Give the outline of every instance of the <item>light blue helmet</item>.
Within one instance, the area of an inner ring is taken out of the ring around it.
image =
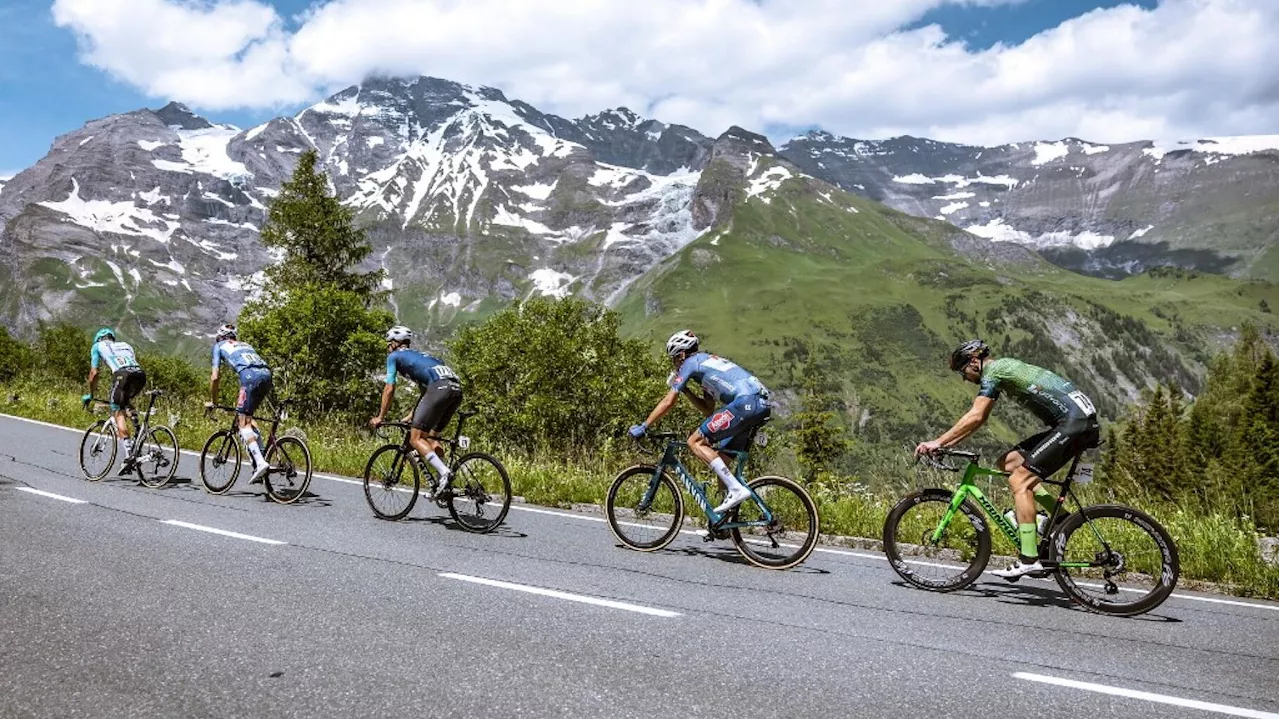
[[[114,332],[111,328],[104,327],[96,333],[93,340],[95,344],[107,337],[111,337],[114,341],[115,337]]]

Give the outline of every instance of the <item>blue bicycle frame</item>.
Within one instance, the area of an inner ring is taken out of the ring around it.
[[[710,527],[716,530],[725,530],[744,527],[764,527],[772,525],[774,521],[772,513],[763,500],[749,487],[751,498],[764,514],[762,519],[743,522],[727,522],[727,515],[721,515],[716,512],[707,499],[702,483],[698,482],[684,466],[677,456],[680,447],[684,446],[684,442],[677,439],[668,439],[662,459],[656,467],[648,488],[637,509],[647,509],[654,499],[663,471],[669,467],[674,469],[689,494],[693,497],[708,519]],[[725,454],[735,456],[734,476],[745,486],[742,475],[749,453],[745,451],[721,450]]]

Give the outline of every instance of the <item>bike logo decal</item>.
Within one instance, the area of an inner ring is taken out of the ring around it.
[[[708,429],[712,432],[719,432],[728,428],[734,417],[731,411],[727,410],[723,410],[712,417],[708,424]]]

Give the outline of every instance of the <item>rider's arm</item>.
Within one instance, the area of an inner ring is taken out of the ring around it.
[[[643,424],[647,427],[652,426],[662,418],[675,404],[679,400],[680,392],[672,389],[655,407]]]
[[[389,383],[384,386],[381,397],[381,402],[379,411],[376,418],[380,420],[385,417],[390,407],[394,397],[395,383]]]
[[[984,424],[991,412],[995,402],[993,398],[978,395],[975,399],[971,409],[962,416],[951,429],[939,436],[936,441],[943,447],[948,447],[957,444],[969,436]]]
[[[714,413],[715,407],[714,399],[704,394],[697,394],[687,385],[682,391],[689,399],[694,406],[705,416],[709,416]]]
[[[96,342],[91,349],[91,368],[88,377],[88,386],[89,394],[92,395],[94,391],[99,372],[98,368],[100,361],[100,356]]]
[[[210,395],[212,404],[216,404],[218,396],[219,376],[219,367],[214,367],[211,372],[210,381]]]

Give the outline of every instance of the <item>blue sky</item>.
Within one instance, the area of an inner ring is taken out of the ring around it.
[[[773,0],[720,4],[712,38],[678,14],[706,0],[653,0],[653,14],[667,18],[647,29],[618,5],[586,19],[596,32],[578,39],[563,37],[565,17],[548,17],[557,30],[540,33],[526,17],[502,28],[505,16],[545,6],[547,17],[562,11],[549,0],[474,0],[461,12],[438,0],[401,0],[404,22],[387,21],[385,0],[376,17],[365,0],[325,0],[308,12],[307,0],[275,0],[260,10],[275,21],[236,14],[228,0],[205,0],[203,11],[179,0],[6,0],[0,7],[0,177],[32,164],[45,154],[54,137],[108,114],[182,100],[210,119],[246,127],[299,108],[373,71],[432,75],[498,87],[547,111],[573,116],[621,104],[714,134],[735,123],[780,136],[794,129],[816,127],[860,137],[906,133],[978,142],[1059,137],[1116,134],[1099,140],[1139,139],[1162,133],[1246,134],[1275,132],[1276,2],[1204,2],[1137,0],[913,0],[861,8],[866,19],[843,11],[851,1],[816,0],[811,6]],[[188,42],[178,31],[167,45],[153,42],[157,35],[198,26],[216,17],[226,21],[230,46],[182,52]],[[1097,37],[1135,32],[1110,66],[1099,55]],[[1036,65],[1031,47],[1039,41],[1056,58],[1029,81],[1019,68]],[[1172,37],[1191,58],[1157,57]],[[766,61],[759,50],[773,37],[791,38]],[[1254,55],[1222,59],[1213,55],[1224,43]],[[256,60],[251,49],[271,48],[288,61]],[[408,23],[422,30],[397,36],[389,27]],[[628,37],[621,42],[601,42],[613,27]],[[668,27],[694,26],[687,36],[668,37]],[[793,39],[814,37],[813,48]],[[964,91],[967,82],[985,94]],[[439,43],[429,34],[439,24]]]

